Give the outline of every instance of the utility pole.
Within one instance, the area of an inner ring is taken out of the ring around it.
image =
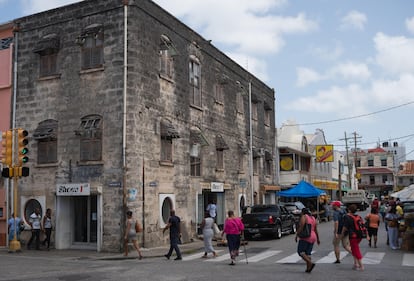
[[[341,162],[338,158],[338,181],[339,197],[339,201],[342,201],[342,182],[341,178],[342,174],[341,169]]]
[[[349,187],[351,187],[351,170],[349,158],[349,153],[348,140],[346,132],[344,132],[344,139],[339,139],[341,140],[345,140],[346,154],[346,164],[348,168],[348,172],[347,177]],[[340,198],[342,198],[342,194],[341,195],[340,193]],[[340,190],[340,192],[341,194],[342,190]]]
[[[354,151],[354,164],[356,175],[354,176],[357,176],[352,179],[355,180],[358,175],[358,164],[357,166],[358,158],[358,150],[357,145],[358,139],[363,138],[360,136],[355,132],[353,132]],[[356,187],[356,184],[355,185]]]

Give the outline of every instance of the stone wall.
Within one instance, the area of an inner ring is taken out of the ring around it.
[[[152,2],[142,1],[129,1],[128,12],[128,58],[125,189],[136,188],[138,192],[137,200],[127,203],[127,207],[132,210],[139,221],[145,219],[145,247],[167,243],[167,237],[162,236],[159,208],[159,195],[166,193],[175,194],[176,213],[182,218],[186,241],[194,237],[196,229],[195,216],[197,194],[202,192],[200,183],[223,182],[231,187],[226,192],[226,209],[237,209],[237,196],[241,191],[239,187],[238,153],[240,142],[248,146],[248,99],[245,99],[244,115],[237,114],[235,107],[236,94],[241,90],[234,82],[239,81],[247,85],[246,77],[250,77],[253,87],[252,92],[259,98],[259,118],[253,129],[255,146],[267,149],[274,154],[274,91],[244,70],[206,40]],[[111,182],[123,182],[122,142],[123,134],[123,11],[122,1],[101,0],[81,2],[16,20],[19,25],[17,121],[18,126],[34,132],[39,122],[48,119],[58,120],[58,163],[51,165],[36,165],[37,144],[33,139],[30,143],[30,161],[31,175],[20,182],[23,196],[45,195],[47,206],[55,206],[55,184],[69,182],[89,182],[92,188],[103,190],[103,250],[116,251],[121,249],[123,209],[123,188],[110,186]],[[74,132],[79,128],[80,118],[89,114],[97,114],[103,116],[103,160],[96,163],[79,163],[79,138]],[[80,48],[75,42],[83,28],[92,24],[102,24],[104,32],[104,68],[93,71],[81,71]],[[42,37],[54,32],[60,36],[60,47],[58,55],[58,76],[39,79],[38,54],[33,52],[34,46]],[[195,125],[202,129],[210,145],[202,148],[202,178],[190,178],[190,130]],[[163,33],[169,37],[178,51],[178,55],[174,59],[174,75],[171,81],[159,77],[159,58],[160,38]],[[202,108],[195,108],[190,105],[190,89],[188,79],[188,63],[191,54],[196,54],[201,61]],[[173,140],[173,165],[160,164],[160,121],[169,119],[181,137]],[[219,133],[230,148],[224,152],[225,158],[224,171],[216,171],[216,155],[215,138]],[[224,104],[216,103],[214,97],[214,85],[222,77],[226,78]],[[270,127],[264,127],[264,101],[273,107]],[[272,184],[274,179],[260,175],[258,181],[263,184]],[[247,156],[243,178],[248,176]],[[145,199],[143,203],[143,187]]]

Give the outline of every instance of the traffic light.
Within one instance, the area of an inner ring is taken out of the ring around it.
[[[22,164],[26,163],[30,160],[29,159],[26,154],[29,152],[28,147],[27,149],[28,141],[28,137],[27,139],[28,133],[28,131],[23,129],[18,129],[17,132],[18,144],[17,142],[18,154],[18,160],[19,166],[22,166]]]
[[[16,177],[25,177],[29,176],[29,168],[27,167],[15,167],[13,174]]]
[[[2,171],[2,177],[8,178],[12,178],[14,173],[13,174],[14,170],[13,168],[3,168]]]
[[[9,131],[2,132],[2,150],[1,161],[3,165],[12,166],[13,162],[13,131],[11,130],[7,130]]]

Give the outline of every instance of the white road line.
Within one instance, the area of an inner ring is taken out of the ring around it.
[[[228,252],[227,254],[220,256],[219,256],[215,258],[204,260],[207,262],[219,262],[221,261],[230,260],[230,255]],[[239,252],[239,256],[238,256],[237,260],[242,260],[244,257],[244,253],[241,249]]]
[[[303,259],[296,253],[293,254],[284,258],[280,260],[276,261],[276,263],[296,263],[301,260]]]
[[[403,266],[414,266],[414,254],[407,254],[407,253],[403,255],[402,267]]]
[[[332,263],[336,261],[335,252],[333,251],[331,251],[328,255],[316,261],[316,263]],[[340,251],[340,258],[343,259],[348,253],[347,251]]]
[[[383,252],[368,252],[363,256],[362,263],[365,264],[380,264],[382,260],[385,255],[385,253]]]
[[[296,263],[302,260],[302,258],[297,254],[299,253],[293,253],[295,254],[291,254],[291,255],[284,258],[280,260],[276,261],[276,263]],[[312,254],[316,252],[314,251],[312,251]]]
[[[248,250],[247,252],[248,262],[252,262],[252,263],[260,261],[270,257],[278,254],[282,252],[283,251],[277,250],[268,250],[263,252],[262,252],[258,254],[254,255],[250,257],[249,254]]]
[[[205,260],[201,258],[204,254],[204,252],[200,252],[192,255],[187,256],[183,256],[183,260],[185,261],[198,259],[202,260],[200,259]],[[213,259],[211,252],[210,254],[209,252],[208,259]],[[216,253],[219,253],[223,251],[224,250],[216,250]]]

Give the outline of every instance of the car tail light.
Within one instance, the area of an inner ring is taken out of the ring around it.
[[[271,224],[274,224],[275,222],[274,217],[273,216],[269,216],[268,218],[268,222]]]

